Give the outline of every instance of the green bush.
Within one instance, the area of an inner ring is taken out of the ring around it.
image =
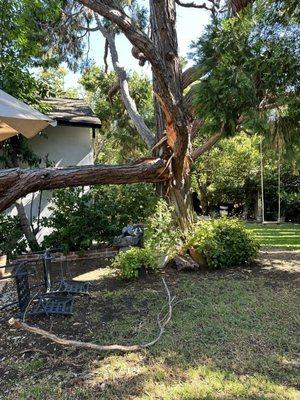
[[[155,211],[147,220],[145,228],[145,247],[149,248],[159,256],[165,256],[170,258],[176,254],[181,244],[181,235],[175,220],[174,217],[174,209],[168,205],[166,201],[160,198],[155,208]]]
[[[235,219],[223,218],[213,220],[198,222],[190,233],[186,242],[187,249],[193,247],[199,252],[203,254],[206,259],[209,268],[226,268],[238,266],[246,263],[252,260],[257,253],[258,245],[251,235],[239,221]]]
[[[148,272],[154,271],[158,269],[158,260],[155,254],[153,254],[152,250],[147,248],[141,248],[133,247],[128,250],[120,252],[115,258],[112,264],[113,267],[120,270],[120,274],[123,278],[128,279],[137,278],[139,274],[139,271],[143,268]]]
[[[51,218],[43,219],[43,226],[52,227],[53,231],[49,236],[45,237],[43,245],[50,247],[63,246],[68,250],[84,250],[90,247],[93,240],[99,243],[111,241],[113,237],[120,234],[123,227],[131,223],[139,223],[144,222],[153,211],[157,200],[153,186],[144,184],[135,184],[131,185],[112,185],[95,187],[84,193],[81,188],[61,189],[54,192]]]
[[[27,243],[23,237],[23,233],[21,228],[20,221],[18,216],[11,216],[4,214],[0,214],[0,254],[5,254],[11,256],[25,252]]]

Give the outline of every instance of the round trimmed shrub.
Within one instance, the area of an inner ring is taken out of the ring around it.
[[[221,268],[228,268],[241,265],[253,260],[258,250],[258,243],[255,241],[250,232],[247,231],[241,222],[236,219],[224,218],[206,221],[202,221],[195,225],[188,237],[186,243],[187,249],[192,248],[205,257],[208,268],[214,269]]]
[[[120,252],[115,258],[112,264],[112,267],[119,269],[121,277],[127,279],[137,278],[139,275],[139,271],[152,272],[158,269],[158,258],[150,249],[146,248],[141,248],[133,247],[128,250]]]

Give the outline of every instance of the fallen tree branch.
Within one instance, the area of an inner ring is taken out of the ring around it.
[[[22,354],[21,355],[28,353],[33,353],[35,352],[40,353],[48,357],[49,357],[53,356],[48,352],[47,351],[36,348],[27,348],[29,349],[25,349],[20,352],[18,350],[18,354]]]
[[[165,161],[159,158],[149,158],[135,164],[113,165],[97,165],[77,166],[61,168],[20,169],[22,168],[4,169],[0,169],[0,212],[12,205],[16,200],[28,194],[41,190],[49,190],[59,188],[82,186],[101,184],[124,184],[144,182],[149,182],[153,183],[163,181],[168,179],[167,172],[161,173],[164,169],[165,165]]]
[[[51,341],[66,347],[81,348],[79,349],[94,350],[99,352],[108,351],[120,351],[125,352],[134,351],[138,351],[151,346],[158,342],[165,331],[165,327],[170,321],[172,317],[173,303],[175,297],[171,298],[171,295],[168,287],[164,279],[162,279],[167,296],[168,311],[161,320],[160,317],[161,312],[158,314],[157,321],[159,329],[159,332],[156,338],[151,341],[144,344],[136,345],[120,345],[116,344],[110,345],[98,345],[94,343],[88,342],[84,342],[73,340],[65,339],[58,336],[38,327],[34,327],[12,317],[7,323],[14,328],[26,330],[25,331],[39,335]]]

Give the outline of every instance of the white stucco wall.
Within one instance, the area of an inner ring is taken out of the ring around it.
[[[34,153],[44,158],[48,155],[49,161],[54,161],[54,166],[61,166],[84,165],[92,164],[93,160],[91,134],[90,129],[85,127],[63,126],[58,126],[56,127],[49,127],[44,130],[42,135],[39,135],[30,140],[30,146]]]
[[[44,159],[47,158],[54,166],[59,167],[79,165],[86,165],[93,164],[92,137],[90,128],[84,127],[65,126],[59,125],[60,126],[46,128],[43,133],[30,140],[29,144],[34,153]],[[38,214],[40,199],[40,192],[28,195],[22,200],[27,214],[29,218],[37,218]],[[40,218],[47,217],[52,213],[49,209],[51,195],[51,191],[43,191],[41,199],[41,208]],[[43,228],[37,233],[37,238],[40,243],[44,236],[50,233],[49,229]],[[13,208],[10,213],[15,214],[17,209]],[[46,165],[43,161],[42,165]]]

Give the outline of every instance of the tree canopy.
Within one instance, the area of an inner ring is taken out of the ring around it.
[[[243,131],[268,135],[279,136],[281,141],[295,146],[299,138],[299,93],[300,75],[299,60],[300,50],[299,5],[293,1],[273,1],[257,0],[247,7],[238,16],[230,18],[226,15],[213,19],[201,37],[194,43],[192,56],[194,60],[203,70],[203,77],[196,86],[194,102],[199,116],[206,121],[201,128],[202,132],[214,131],[224,125],[227,133],[231,135],[238,131]]]

